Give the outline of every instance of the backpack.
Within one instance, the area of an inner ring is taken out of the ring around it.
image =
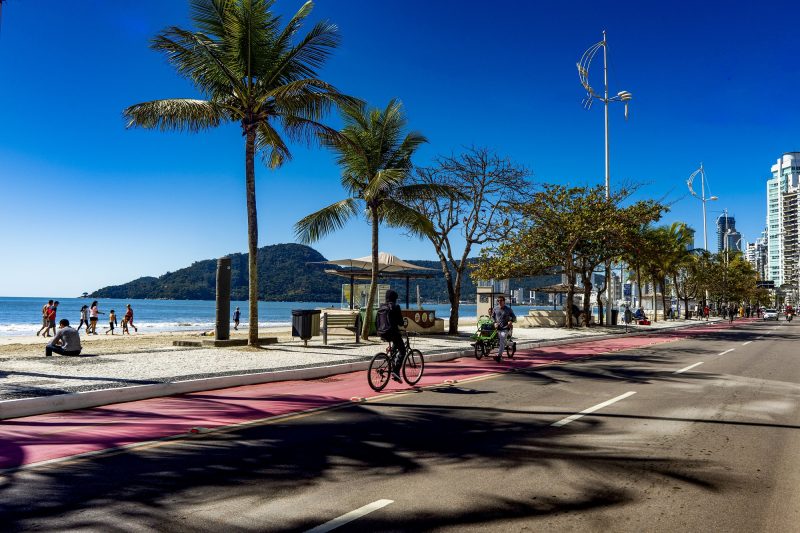
[[[376,316],[376,333],[382,338],[392,331],[393,327],[390,318],[391,304],[387,302],[381,305],[378,310]]]

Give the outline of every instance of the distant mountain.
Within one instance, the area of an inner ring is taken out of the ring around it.
[[[266,246],[258,250],[259,280],[259,299],[263,301],[298,301],[339,302],[341,295],[341,287],[346,280],[323,272],[331,266],[310,263],[326,261],[325,257],[311,247],[291,243]],[[216,258],[196,262],[188,267],[156,277],[142,277],[122,285],[104,287],[90,294],[92,298],[203,300],[214,300],[216,284]],[[407,260],[413,264],[433,269],[434,277],[429,279],[411,279],[410,284],[411,301],[416,303],[416,287],[419,286],[421,298],[426,302],[448,303],[446,286],[439,261]],[[248,300],[248,254],[230,254],[232,269],[231,286],[232,300]],[[462,282],[462,301],[475,301],[476,287],[468,275]],[[405,297],[405,280],[396,279],[389,282],[400,295],[402,301]],[[536,286],[531,277],[512,281],[511,288]]]
[[[325,261],[325,257],[311,247],[298,244],[279,244],[260,248],[258,252],[259,278],[259,299],[267,301],[340,301],[343,279],[323,272],[331,266],[309,263]],[[90,294],[91,298],[154,299],[184,299],[211,300],[215,299],[216,273],[216,258],[196,262],[188,267],[156,277],[143,277],[121,285],[105,287]],[[412,300],[416,299],[416,286],[419,285],[421,297],[426,301],[447,301],[447,293],[439,262],[410,260],[414,264],[435,269],[436,277],[431,279],[411,279]],[[230,254],[232,269],[232,299],[237,300],[248,300],[248,254]],[[474,286],[470,280],[465,280],[463,292],[465,298],[474,299]],[[405,284],[404,280],[392,280],[391,284],[404,296]]]

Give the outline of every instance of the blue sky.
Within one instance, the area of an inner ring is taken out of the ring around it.
[[[717,202],[709,203],[709,242],[715,242],[713,219],[727,207],[747,240],[753,240],[764,226],[765,184],[770,166],[784,152],[800,149],[797,95],[800,72],[795,66],[800,47],[794,22],[800,14],[797,3],[650,2],[396,1],[319,0],[312,19],[327,18],[339,25],[344,43],[320,75],[345,92],[382,106],[393,96],[404,101],[411,126],[430,138],[415,162],[424,166],[437,154],[454,152],[469,144],[491,147],[530,168],[536,182],[592,184],[603,182],[603,106],[585,111],[574,62],[608,30],[611,90],[633,92],[630,121],[624,122],[622,106],[611,109],[611,183],[644,183],[639,195],[666,199],[674,204],[665,221],[683,220],[698,229],[697,244],[702,245],[701,203],[687,195],[685,179],[703,161]],[[242,138],[234,125],[195,135],[125,130],[120,111],[130,104],[158,98],[195,96],[192,87],[147,46],[150,38],[168,25],[189,26],[188,5],[181,0],[42,2],[11,0],[4,5],[0,41],[0,296],[69,296],[186,266],[194,261],[246,250]],[[261,245],[294,241],[292,226],[299,218],[343,196],[331,153],[296,145],[293,160],[277,171],[256,168]],[[314,246],[328,258],[363,256],[369,253],[368,226],[360,221]],[[434,258],[432,245],[383,229],[380,248],[408,259]],[[294,13],[301,1],[277,0],[277,11]],[[598,62],[592,80],[600,85]]]

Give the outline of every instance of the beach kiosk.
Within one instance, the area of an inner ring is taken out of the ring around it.
[[[405,307],[402,311],[403,316],[408,319],[408,330],[420,333],[440,333],[444,331],[444,320],[435,318],[435,310],[422,308],[410,309],[410,279],[431,278],[436,276],[436,269],[418,266],[402,260],[390,253],[380,252],[378,256],[378,276],[380,281],[373,310],[373,325],[376,309],[382,304],[385,293],[391,286],[391,281],[396,280],[402,284],[404,281]],[[370,255],[362,258],[333,260],[320,263],[341,267],[336,269],[326,269],[326,273],[344,278],[350,282],[342,285],[342,309],[351,312],[362,309],[366,306],[369,284],[372,274],[372,259]],[[403,290],[398,290],[399,294],[403,295]]]

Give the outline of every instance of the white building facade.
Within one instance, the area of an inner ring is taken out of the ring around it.
[[[796,284],[799,257],[798,240],[800,228],[798,224],[798,202],[800,186],[800,152],[790,152],[784,154],[771,168],[771,177],[767,182],[767,254],[766,279],[774,281],[776,288],[785,283]]]

